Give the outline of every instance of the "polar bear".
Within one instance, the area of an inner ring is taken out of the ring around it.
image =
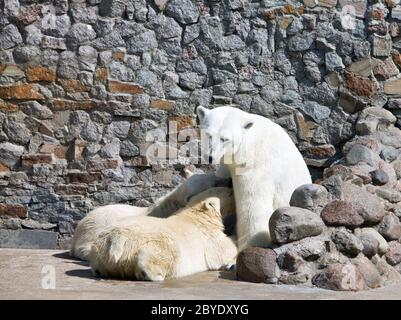
[[[210,110],[199,105],[197,112],[200,123],[202,146],[207,141],[209,157],[213,163],[219,163],[227,167],[232,179],[236,205],[238,246],[240,250],[248,246],[268,246],[270,242],[268,224],[270,217],[275,209],[289,205],[290,196],[299,185],[311,183],[310,174],[302,156],[289,136],[280,126],[261,116],[247,113],[239,109],[229,106],[220,107]]]
[[[84,260],[88,260],[91,247],[93,242],[105,227],[111,226],[127,218],[146,215],[157,217],[167,217],[174,213],[181,208],[185,207],[193,196],[198,194],[207,189],[219,186],[227,186],[231,184],[230,179],[220,178],[211,173],[201,174],[194,174],[190,171],[185,171],[187,179],[180,185],[168,194],[160,199],[153,205],[149,207],[138,207],[129,205],[119,204],[108,205],[99,207],[88,213],[78,224],[74,233],[71,245],[70,255]]]
[[[195,195],[200,193],[206,189],[218,186],[227,186],[231,184],[231,181],[225,177],[221,178],[212,173],[200,174],[195,174],[189,170],[184,170],[187,179],[180,185],[165,196],[157,200],[155,204],[149,207],[139,207],[122,204],[115,204],[98,207],[87,214],[78,224],[73,237],[70,251],[70,255],[87,261],[92,243],[96,238],[104,227],[112,225],[125,218],[144,215],[148,215],[159,217],[168,217],[179,209],[185,207],[190,199]]]
[[[216,197],[209,197],[200,201],[191,203],[172,216],[165,219],[146,216],[136,217],[123,225],[108,229],[101,233],[92,246],[90,257],[91,267],[94,272],[106,277],[154,281],[161,281],[167,279],[176,278],[208,270],[217,270],[223,267],[232,266],[235,262],[237,251],[235,243],[223,232],[224,228],[220,211],[221,201],[234,202],[232,189],[221,188],[225,190]]]

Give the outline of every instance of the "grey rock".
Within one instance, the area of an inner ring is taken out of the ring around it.
[[[130,141],[128,140],[124,141],[123,141],[120,146],[120,155],[123,157],[134,157],[138,155],[139,155],[140,151],[139,148]]]
[[[347,163],[351,165],[355,165],[360,163],[362,162],[370,165],[374,167],[376,167],[378,163],[378,156],[370,149],[364,146],[359,144],[355,144],[349,151],[347,155],[346,156]]]
[[[343,253],[352,257],[354,257],[358,255],[363,249],[364,248],[363,244],[360,239],[345,229],[339,228],[341,229],[336,230],[332,235],[332,239],[334,243],[335,243],[338,250]]]
[[[81,70],[95,71],[97,60],[97,51],[92,46],[84,45],[85,46],[80,46],[78,50],[78,60],[79,66]]]
[[[340,56],[339,56],[334,52],[328,52],[325,54],[325,58],[326,68],[328,71],[342,70],[341,69],[345,68],[345,67]]]
[[[37,230],[10,230],[0,229],[0,246],[4,248],[10,248],[33,249],[56,249],[57,245],[57,238],[58,236],[57,232]]]
[[[290,206],[300,207],[306,209],[313,211],[321,209],[328,201],[328,192],[326,188],[320,185],[314,184],[305,184],[295,189],[291,197],[290,202]]]
[[[68,9],[69,9],[68,0],[54,0],[53,3],[53,4],[55,8],[55,13],[59,15],[67,13]]]
[[[39,62],[40,58],[41,52],[39,48],[35,46],[20,46],[15,49],[14,49],[13,53],[14,61],[17,63],[30,63],[35,64]]]
[[[327,119],[330,115],[331,111],[328,107],[321,105],[318,103],[314,101],[306,101],[298,107],[308,116],[312,118],[315,122],[320,123],[325,119]]]
[[[100,151],[100,155],[105,158],[116,158],[120,153],[120,142],[118,138],[114,139],[110,142],[105,144]]]
[[[128,82],[132,82],[135,78],[135,76],[134,72],[123,63],[119,61],[112,61],[109,65],[108,63],[109,73],[110,77],[119,80]]]
[[[70,9],[73,20],[75,23],[80,22],[85,23],[92,24],[96,23],[98,19],[97,8],[98,7],[89,7],[84,4],[79,3],[75,3],[71,5],[71,9]]]
[[[377,188],[375,191],[376,195],[383,199],[388,200],[388,201],[393,203],[397,203],[401,201],[401,196],[400,192],[394,190],[383,188]]]
[[[10,49],[23,42],[22,36],[21,35],[17,27],[11,24],[9,24],[3,28],[0,34],[0,48],[5,49]]]
[[[302,239],[308,237],[316,236],[322,233],[324,227],[324,223],[316,213],[305,209],[293,207],[284,207],[276,210],[272,215],[269,222],[270,235],[273,241],[280,244]]]
[[[64,37],[68,32],[71,26],[71,24],[69,16],[65,14],[63,15],[55,15],[50,13],[43,17],[43,18],[41,22],[41,29],[43,33],[50,36],[59,37]]]
[[[18,144],[24,145],[28,143],[32,136],[30,130],[26,127],[24,123],[22,123],[14,121],[8,121],[6,125],[4,127],[4,131],[7,135],[8,136],[10,141],[15,143]]]
[[[371,179],[372,177],[372,183],[375,185],[383,185],[388,183],[389,181],[389,177],[387,173],[383,170],[380,169],[370,172]]]
[[[67,39],[70,47],[75,48],[79,45],[87,43],[96,38],[96,33],[93,29],[91,25],[83,23],[77,23],[73,24],[69,31],[67,35]]]
[[[25,114],[30,115],[42,120],[51,119],[53,116],[53,112],[45,105],[40,104],[36,101],[27,101],[29,102],[24,102],[19,104],[19,105],[21,109]]]
[[[117,47],[121,47],[125,46],[125,42],[120,34],[116,32],[112,32],[100,38],[97,38],[92,44],[96,49],[101,50],[113,49]]]
[[[29,45],[40,45],[41,43],[42,38],[42,34],[39,28],[38,28],[33,24],[26,26],[24,29],[25,43]]]
[[[314,40],[314,38],[313,34],[306,32],[304,32],[299,34],[295,35],[289,39],[288,43],[288,47],[290,51],[305,51],[311,48],[313,44]]]
[[[386,240],[373,228],[364,228],[360,229],[355,229],[354,233],[362,242],[364,246],[363,253],[369,257],[374,256],[377,252],[380,256],[386,253],[388,249],[388,245]],[[377,248],[376,246],[377,243]]]
[[[384,217],[377,227],[377,231],[388,241],[400,239],[401,235],[401,223],[399,219],[396,215],[392,213],[388,213],[388,214],[384,216]]]
[[[126,121],[115,121],[111,123],[107,129],[107,133],[120,139],[124,139],[127,138],[129,130],[130,130],[130,122]]]
[[[189,0],[170,0],[165,7],[165,11],[167,15],[172,17],[182,24],[189,24],[197,22],[200,14],[198,7],[194,3],[193,1]]]
[[[388,162],[392,162],[397,159],[399,153],[396,148],[390,146],[388,147],[383,148],[380,154],[380,157],[384,160]]]
[[[121,17],[125,11],[126,5],[128,1],[126,0],[102,0],[99,6],[99,12],[102,16],[115,17]]]
[[[62,78],[71,79],[76,79],[78,74],[79,67],[78,60],[76,57],[74,52],[70,51],[65,51],[60,54],[60,57],[57,70],[57,75]]]
[[[127,40],[127,52],[130,53],[141,53],[157,48],[158,45],[156,37],[155,32],[151,30],[148,30],[136,35],[134,35]]]
[[[5,143],[0,143],[0,162],[10,167],[12,167],[19,162],[21,156],[24,152],[24,147],[13,144],[8,142],[3,142]]]

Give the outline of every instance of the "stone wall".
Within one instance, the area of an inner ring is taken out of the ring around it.
[[[318,179],[323,169],[342,156],[342,146],[355,135],[355,124],[360,111],[369,107],[387,108],[398,118],[397,126],[401,127],[401,52],[401,6],[398,0],[375,1],[357,0],[252,1],[248,0],[56,0],[52,1],[0,0],[0,246],[28,246],[45,247],[66,246],[76,224],[92,207],[112,203],[129,203],[145,207],[184,179],[183,172],[186,162],[178,161],[169,165],[150,165],[140,152],[145,144],[145,131],[160,127],[167,128],[169,120],[177,121],[179,130],[196,125],[194,110],[197,105],[214,106],[233,103],[246,111],[266,116],[284,127],[302,152],[314,176]],[[368,124],[357,130],[369,132]]]

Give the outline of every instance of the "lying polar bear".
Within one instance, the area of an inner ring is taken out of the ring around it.
[[[222,189],[217,196],[207,198],[200,201],[191,201],[189,205],[170,217],[165,219],[146,216],[142,216],[131,219],[129,223],[125,222],[123,226],[111,228],[101,233],[94,243],[90,255],[91,267],[94,272],[106,277],[155,281],[161,281],[167,279],[180,277],[207,270],[215,270],[235,264],[237,249],[233,241],[222,232],[224,228],[220,211],[220,207],[234,202],[232,189],[224,188],[215,188]]]
[[[96,208],[87,214],[78,224],[73,237],[70,251],[70,255],[84,260],[88,260],[92,243],[99,235],[103,228],[114,225],[125,218],[148,215],[156,217],[167,217],[174,213],[181,208],[185,207],[193,196],[198,194],[210,188],[220,186],[228,186],[231,180],[217,177],[213,173],[201,174],[194,174],[190,171],[186,171],[187,179],[170,193],[158,200],[155,204],[150,207],[137,207],[129,205],[119,204],[108,205]]]

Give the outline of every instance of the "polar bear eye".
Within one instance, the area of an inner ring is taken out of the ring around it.
[[[221,136],[220,140],[223,144],[224,143],[228,141],[229,139],[222,137]]]

